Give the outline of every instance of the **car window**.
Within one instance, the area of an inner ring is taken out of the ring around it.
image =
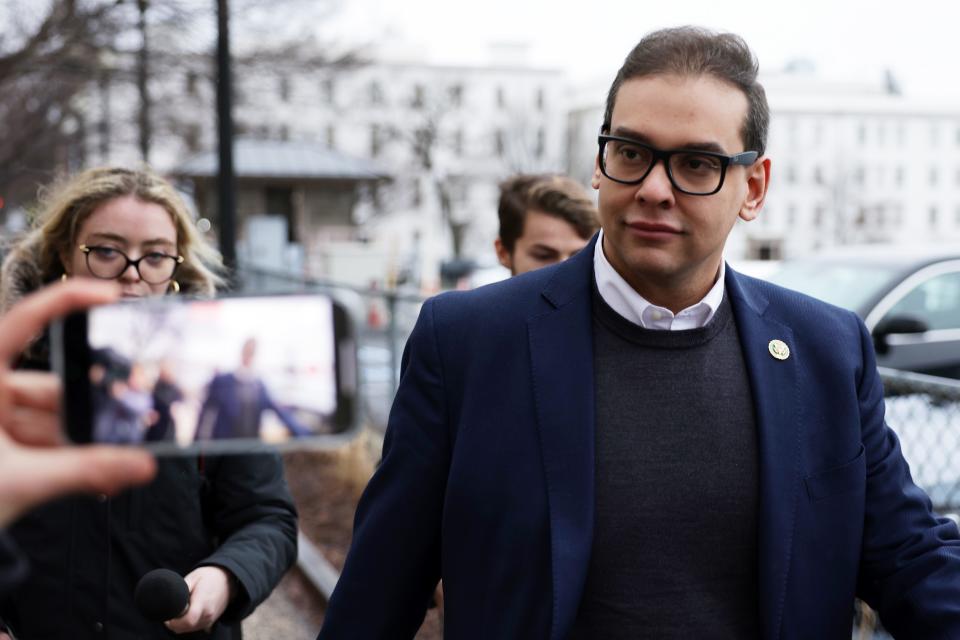
[[[769,276],[769,280],[779,285],[802,292],[832,304],[858,312],[864,303],[879,292],[894,276],[896,270],[876,265],[845,264],[814,261],[798,261],[784,263],[782,268]]]
[[[916,317],[926,322],[929,329],[960,329],[960,272],[952,272],[939,275],[920,284],[908,293],[887,312],[884,319],[900,315],[904,315]]]

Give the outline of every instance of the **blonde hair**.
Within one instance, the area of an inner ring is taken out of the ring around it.
[[[170,183],[149,168],[131,170],[117,167],[97,167],[58,181],[42,191],[33,230],[23,242],[37,246],[43,282],[51,281],[61,276],[64,272],[61,256],[67,255],[76,242],[78,232],[85,220],[101,205],[114,198],[132,196],[139,200],[159,205],[169,213],[176,228],[178,251],[184,258],[176,273],[181,292],[202,295],[213,295],[217,287],[224,285],[222,259],[218,251],[201,236],[182,198]]]

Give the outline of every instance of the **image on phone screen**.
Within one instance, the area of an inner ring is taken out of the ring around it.
[[[201,443],[252,440],[274,444],[336,432],[343,427],[338,405],[342,395],[338,381],[338,344],[333,300],[323,295],[285,295],[266,297],[239,297],[169,302],[149,301],[116,304],[91,309],[86,316],[86,351],[83,356],[90,420],[85,441],[118,444],[153,444],[181,448]]]

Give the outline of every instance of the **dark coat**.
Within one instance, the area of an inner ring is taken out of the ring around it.
[[[161,458],[157,479],[146,487],[134,489],[116,498],[78,497],[56,501],[26,516],[11,529],[11,533],[30,560],[31,574],[2,605],[3,617],[22,638],[40,638],[132,640],[136,638],[190,638],[172,634],[160,623],[143,619],[132,600],[137,580],[152,569],[167,568],[184,575],[200,565],[217,565],[229,570],[242,586],[212,634],[193,634],[198,638],[217,640],[239,637],[239,621],[264,600],[296,558],[297,519],[277,455],[258,454],[203,458],[201,473],[197,457]]]
[[[455,640],[489,638],[562,639],[568,636],[581,600],[593,543],[595,456],[594,360],[592,334],[593,241],[568,261],[469,292],[446,293],[425,303],[403,358],[403,371],[385,435],[383,460],[359,501],[351,549],[325,615],[321,640],[413,638],[438,579],[444,580],[444,638]],[[883,392],[868,331],[855,314],[727,269],[725,285],[736,320],[754,401],[759,446],[758,611],[762,639],[850,638],[854,597],[861,597],[879,611],[884,624],[897,638],[960,638],[960,537],[955,523],[935,515],[925,494],[913,484],[894,432],[885,425]],[[777,338],[790,346],[789,358],[775,358],[768,345]],[[637,486],[638,499],[658,486]]]

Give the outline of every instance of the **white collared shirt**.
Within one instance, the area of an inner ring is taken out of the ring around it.
[[[701,301],[674,314],[671,310],[651,303],[633,289],[613,267],[603,252],[603,233],[602,228],[595,247],[594,258],[594,270],[596,282],[600,296],[613,310],[626,319],[644,328],[658,330],[684,330],[704,327],[714,315],[723,298],[724,290],[725,262],[721,261],[718,276],[712,288]]]

